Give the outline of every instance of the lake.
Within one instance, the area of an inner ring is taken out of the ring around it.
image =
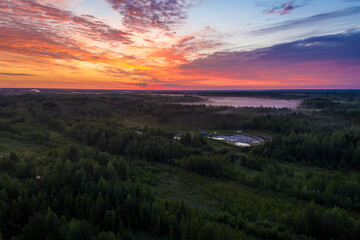
[[[244,147],[254,145],[262,144],[264,141],[262,138],[253,136],[252,137],[238,134],[230,136],[216,136],[211,138],[217,140],[221,141],[225,141],[229,143],[231,143],[237,146]]]
[[[186,103],[183,104],[199,105],[201,104],[217,106],[222,106],[245,107],[265,107],[286,108],[295,109],[300,105],[301,101],[302,100],[294,100],[278,99],[264,98],[242,97],[202,97],[205,101]]]

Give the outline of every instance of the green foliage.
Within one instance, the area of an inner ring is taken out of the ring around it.
[[[311,236],[316,237],[320,239],[356,239],[359,233],[360,226],[358,222],[354,221],[354,220],[346,211],[336,208],[324,210],[322,208],[318,208],[312,200],[306,207],[299,215],[295,216],[288,216],[285,221],[289,221],[293,224],[293,228],[300,232],[304,232]]]
[[[272,141],[267,143],[262,147],[257,150],[267,157],[275,158],[281,161],[300,162],[306,163],[310,165],[314,165],[332,168],[360,169],[360,130],[357,128],[352,130],[342,131],[336,131],[332,133],[323,133],[319,134],[315,133],[305,134],[298,134],[292,133],[289,135],[275,137]]]
[[[304,104],[309,108],[323,108],[320,112],[293,112],[287,109],[213,107],[172,104],[182,100],[193,101],[193,97],[174,97],[126,93],[101,95],[29,95],[0,97],[0,239],[133,239],[141,233],[150,238],[165,239],[360,239],[360,182],[359,167],[360,151],[359,110],[356,106],[359,97],[352,93],[322,97],[312,96]],[[271,138],[264,145],[242,149],[225,143],[221,145],[199,134],[210,129],[225,130],[265,131]],[[331,97],[337,101],[352,100],[346,105],[326,100]]]
[[[229,171],[226,171],[227,163],[226,159],[224,157],[218,156],[197,155],[193,155],[185,159],[182,160],[182,164],[185,169],[207,176],[219,177],[226,176]]]
[[[24,238],[29,240],[34,239],[40,239],[38,240],[47,239],[54,239],[59,238],[60,235],[61,237],[61,228],[63,228],[64,227],[66,223],[63,219],[59,219],[57,215],[49,209],[48,210],[45,214],[35,213],[33,217],[30,217],[28,222],[26,226],[25,226],[23,230]]]
[[[94,234],[95,233],[95,229],[88,221],[84,220],[73,220],[68,224],[67,229],[68,227],[67,233],[65,238],[68,240],[87,240],[91,238]]]
[[[311,99],[305,99],[301,104],[302,107],[312,109],[323,109],[327,108],[328,109],[330,108],[334,108],[340,105],[339,103],[326,98],[313,98]]]

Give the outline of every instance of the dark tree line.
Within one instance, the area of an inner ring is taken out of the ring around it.
[[[281,161],[298,162],[302,162],[307,164],[320,166],[328,168],[353,169],[360,169],[360,132],[357,128],[352,130],[344,131],[337,131],[330,133],[315,134],[311,133],[298,134],[292,133],[289,135],[275,137],[272,141],[267,142],[264,146],[256,150],[260,152],[265,156],[280,160]]]

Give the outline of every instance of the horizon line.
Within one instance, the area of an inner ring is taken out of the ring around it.
[[[158,89],[160,90],[152,89],[103,89],[99,88],[99,89],[92,88],[88,89],[78,88],[41,88],[33,87],[29,88],[13,87],[0,87],[0,90],[12,89],[13,90],[17,89],[20,90],[31,90],[35,89],[40,90],[67,90],[88,91],[146,91],[168,92],[177,91],[204,91],[208,92],[215,91],[225,91],[229,92],[244,91],[340,91],[338,90],[347,91],[355,91],[360,90],[360,88],[300,88],[278,89],[238,89],[234,90],[222,89],[190,89],[192,90],[186,89]]]

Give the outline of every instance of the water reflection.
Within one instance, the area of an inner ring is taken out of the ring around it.
[[[227,136],[218,136],[212,137],[212,139],[221,141],[225,141],[229,143],[235,144],[237,146],[244,147],[254,145],[262,144],[264,142],[263,138],[251,136],[253,137],[238,134],[237,135]]]
[[[288,108],[295,109],[300,105],[301,101],[301,100],[274,99],[268,98],[263,98],[241,97],[206,97],[208,98],[204,98],[204,100],[199,102],[185,103],[183,104],[201,104],[217,106],[222,106],[245,107],[267,107],[284,108]]]

